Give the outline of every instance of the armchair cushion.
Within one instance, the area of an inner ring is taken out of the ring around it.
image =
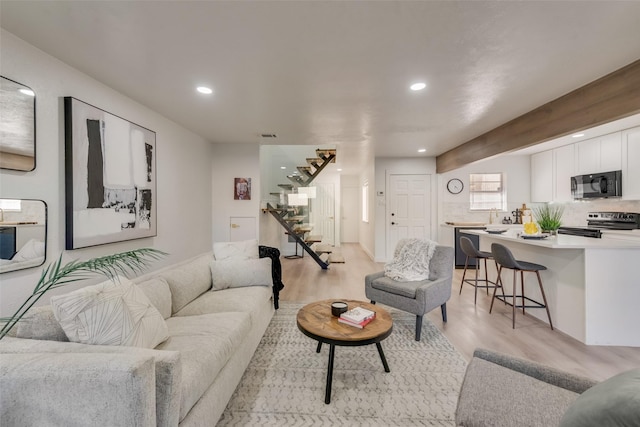
[[[640,426],[640,369],[634,369],[615,376],[587,390],[569,406],[561,421],[560,426],[565,427],[632,426]]]
[[[558,425],[566,408],[577,398],[579,394],[545,382],[486,360],[474,357],[467,368],[460,393],[456,413],[456,426],[481,426],[494,425],[511,426],[520,425],[544,427]]]
[[[401,296],[414,299],[416,298],[416,290],[421,286],[428,283],[428,280],[416,281],[400,282],[388,277],[384,276],[371,281],[371,285],[373,289],[377,289],[382,291]]]

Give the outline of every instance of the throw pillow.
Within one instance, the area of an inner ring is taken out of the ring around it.
[[[44,256],[44,242],[38,240],[33,238],[26,242],[12,258],[12,261],[19,262],[26,261]]]
[[[252,286],[272,286],[273,282],[271,272],[271,259],[267,257],[258,259],[238,260],[233,259],[220,261],[216,260],[212,261],[210,265],[213,286],[212,290],[220,290],[228,288],[232,288]]]
[[[68,294],[51,297],[51,304],[56,318],[70,341],[87,344],[114,345],[154,348],[168,338],[168,327],[162,316],[140,289],[125,277],[117,277],[112,281],[106,281],[100,284],[79,289]]]
[[[615,376],[590,388],[580,395],[569,407],[561,420],[560,427],[574,427],[629,426],[640,426],[640,369],[634,369]]]
[[[259,259],[259,249],[257,240],[253,239],[253,240],[240,241],[236,242],[215,242],[213,245],[214,258],[217,260],[234,259]]]

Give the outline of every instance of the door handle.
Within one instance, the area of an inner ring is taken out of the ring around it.
[[[391,225],[395,225],[395,222],[391,222]]]
[[[232,222],[231,227],[232,228],[238,228],[241,227],[237,224],[233,224]]]

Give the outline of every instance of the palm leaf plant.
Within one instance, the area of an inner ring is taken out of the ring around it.
[[[32,293],[12,316],[8,318],[0,318],[0,322],[4,323],[0,332],[0,341],[15,326],[32,306],[48,291],[97,275],[103,275],[110,279],[115,278],[118,274],[138,273],[144,270],[151,261],[156,261],[167,253],[151,248],[142,248],[134,250],[98,257],[84,261],[73,260],[63,265],[62,255],[44,269],[36,286]]]
[[[564,210],[564,206],[560,205],[555,205],[545,204],[545,205],[534,207],[533,210],[534,215],[542,231],[556,231],[562,224],[561,220]]]

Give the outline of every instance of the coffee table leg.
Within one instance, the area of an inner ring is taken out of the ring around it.
[[[390,370],[384,354],[383,351],[382,347],[380,343],[376,343],[376,346],[382,362],[385,372],[390,372]]]
[[[330,343],[329,357],[327,377],[326,384],[325,401],[326,405],[330,403],[332,383],[333,368],[334,360],[335,349],[335,345],[331,344]]]
[[[321,341],[318,341],[318,343],[316,351],[318,353],[320,353],[321,349],[322,343]]]

